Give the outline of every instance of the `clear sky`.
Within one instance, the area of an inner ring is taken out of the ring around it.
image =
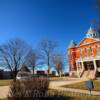
[[[60,48],[59,46],[59,50],[64,51],[62,52],[67,52],[67,50],[66,50],[69,44],[72,39],[78,42],[84,37],[87,31],[92,24],[92,22],[95,18],[96,15],[95,10],[95,1],[97,0],[0,0],[0,44],[11,38],[13,38],[18,37],[23,39],[33,46],[34,47],[36,47],[37,43],[43,39],[50,39],[56,41],[58,41]]]
[[[14,37],[18,37],[22,38],[35,47],[39,41],[46,38],[58,41],[60,46],[60,50],[65,51],[68,46],[71,39],[76,40],[74,41],[79,42],[85,35],[85,34],[90,26],[95,17],[95,8],[94,10],[95,3],[94,5],[95,0],[0,0],[0,43],[4,42],[9,39]]]

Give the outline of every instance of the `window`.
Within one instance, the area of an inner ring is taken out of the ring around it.
[[[92,37],[92,34],[89,35]]]
[[[95,32],[93,35],[94,36],[96,36]]]
[[[96,60],[97,67],[100,68],[100,60]]]
[[[72,53],[70,51],[70,61],[72,58]]]
[[[96,50],[96,55],[98,55],[99,54],[98,45],[95,46]]]
[[[93,55],[91,46],[90,49],[90,54]]]
[[[95,46],[96,50],[96,56],[98,53],[98,46],[97,45]]]
[[[87,50],[88,49],[84,48],[85,53],[85,57],[87,57]]]
[[[82,59],[82,49],[80,49],[80,56]]]

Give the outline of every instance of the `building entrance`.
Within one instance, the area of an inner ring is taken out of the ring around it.
[[[84,62],[84,66],[85,70],[94,70],[94,66],[93,61],[87,61],[89,62]]]

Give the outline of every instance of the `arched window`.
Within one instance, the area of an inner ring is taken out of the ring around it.
[[[80,49],[80,58],[82,58],[82,49]]]
[[[84,48],[85,53],[85,57],[87,57],[87,48]]]
[[[95,32],[93,35],[94,36],[96,36]]]
[[[99,53],[98,45],[95,46],[96,50],[96,55],[100,54]]]
[[[90,54],[93,55],[92,48],[90,46]]]
[[[70,60],[72,60],[72,52],[70,50]]]
[[[92,37],[92,34],[89,35]]]

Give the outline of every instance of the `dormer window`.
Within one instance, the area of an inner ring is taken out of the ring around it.
[[[94,36],[96,36],[95,32],[93,35]]]

